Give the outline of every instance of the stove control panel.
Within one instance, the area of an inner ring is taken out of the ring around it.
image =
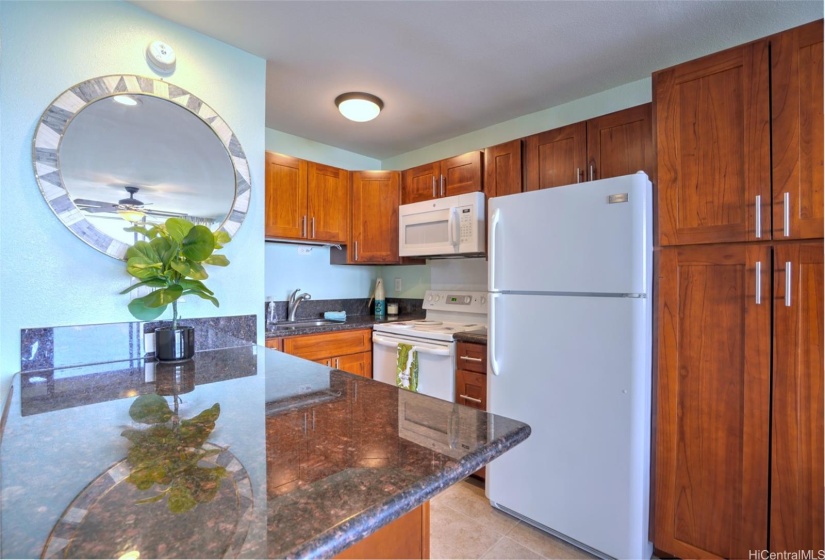
[[[429,290],[425,292],[423,304],[424,310],[434,310],[451,311],[473,313],[486,313],[488,296],[487,292],[481,292],[457,290]]]

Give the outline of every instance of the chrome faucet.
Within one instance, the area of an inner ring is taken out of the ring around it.
[[[311,295],[309,293],[305,293],[298,295],[301,289],[297,289],[288,297],[288,321],[295,321],[295,316],[299,305],[302,301],[311,299]]]

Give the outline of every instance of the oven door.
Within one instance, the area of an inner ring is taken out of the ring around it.
[[[454,401],[455,385],[454,354],[455,343],[398,336],[386,333],[373,332],[373,379],[396,386],[397,350],[399,343],[411,344],[418,353],[419,369],[419,381],[418,392],[424,394],[449,401]]]

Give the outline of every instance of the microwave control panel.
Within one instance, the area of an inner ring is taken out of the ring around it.
[[[459,208],[460,218],[460,242],[466,242],[472,240],[474,216],[471,207],[463,207]]]

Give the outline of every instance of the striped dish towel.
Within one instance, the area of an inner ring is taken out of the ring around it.
[[[401,388],[416,392],[418,388],[418,372],[419,368],[417,351],[410,344],[398,343],[397,353],[396,385]]]

